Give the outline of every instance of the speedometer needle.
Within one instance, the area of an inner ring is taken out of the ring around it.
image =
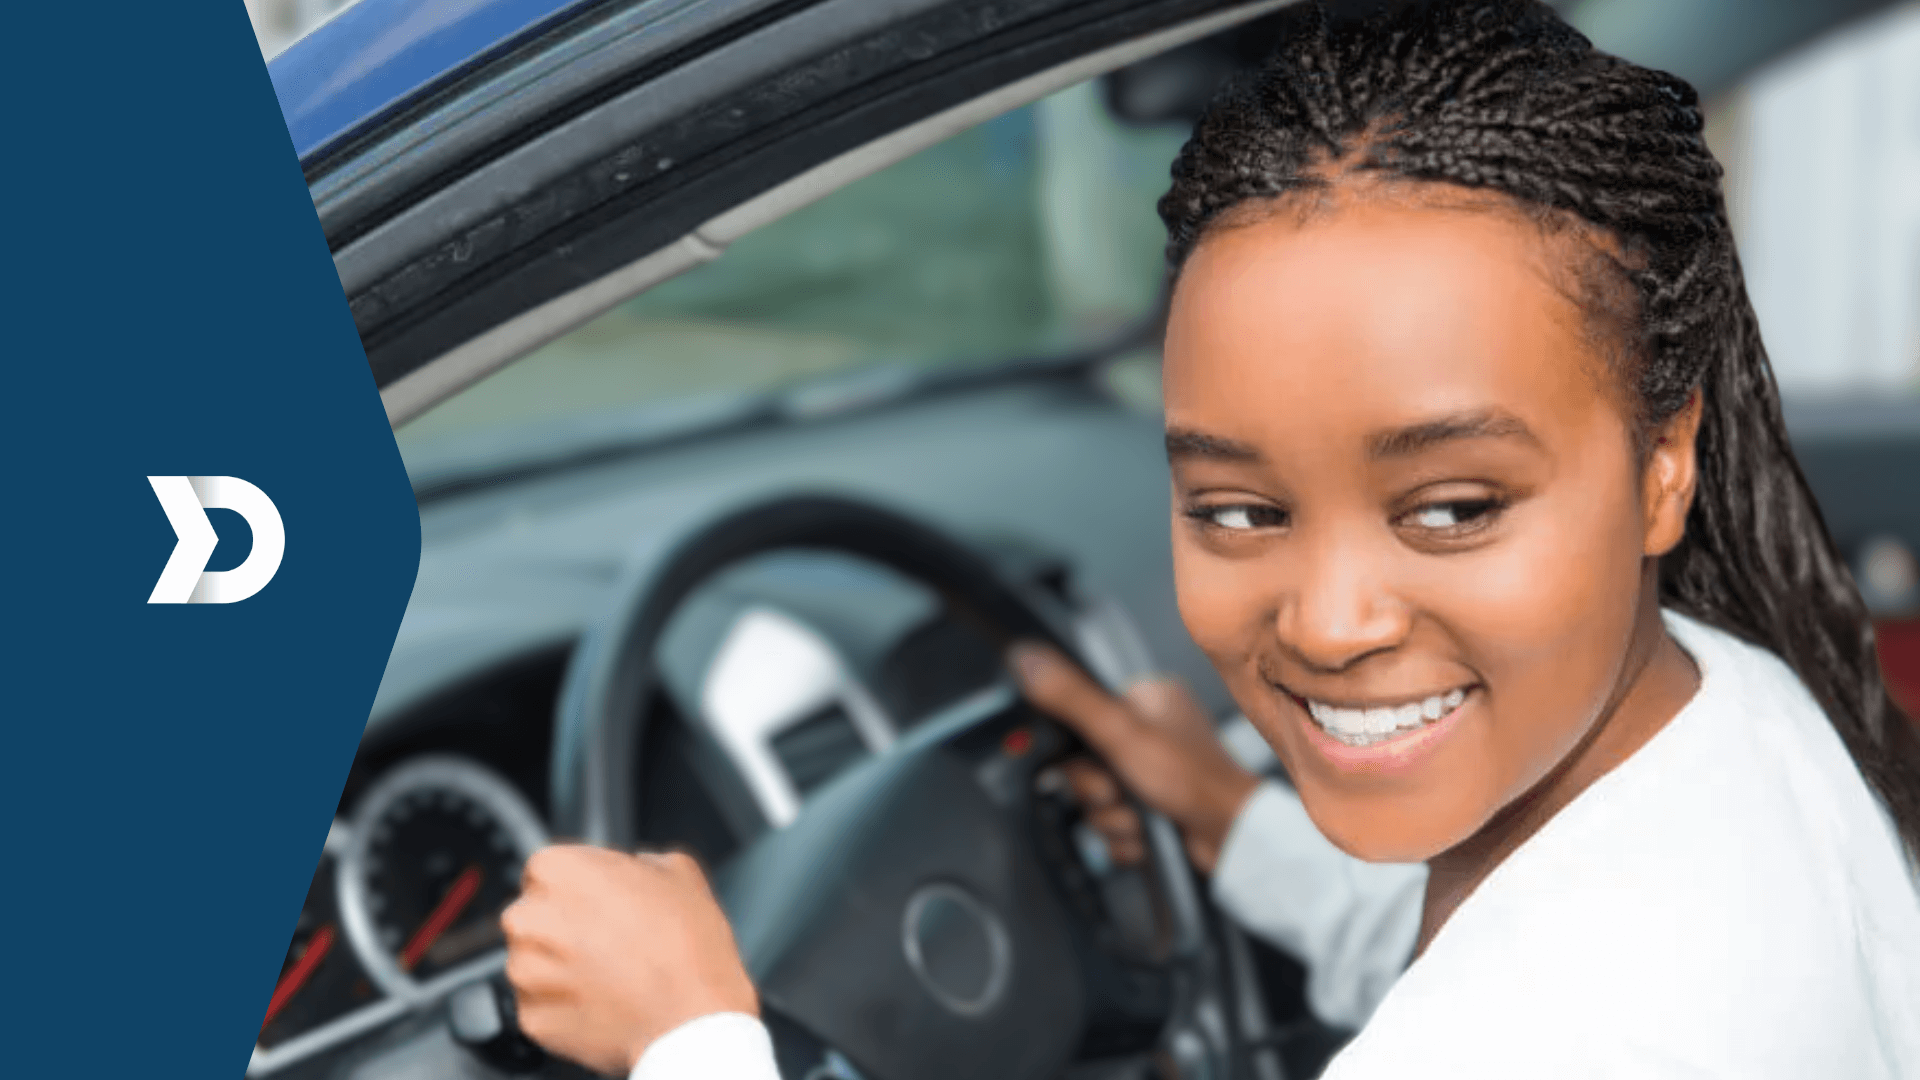
[[[400,957],[400,966],[403,971],[411,971],[431,947],[452,925],[472,901],[480,888],[482,876],[478,866],[468,866],[452,883],[443,897],[405,946]]]
[[[329,922],[313,934],[301,956],[280,980],[273,993],[262,1026],[263,1030],[276,1016],[310,978],[332,946],[335,936],[334,926]]]

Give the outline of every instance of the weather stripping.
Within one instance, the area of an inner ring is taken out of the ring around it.
[[[718,256],[728,244],[847,185],[992,118],[1112,70],[1277,10],[1293,0],[1265,0],[1238,6],[1105,48],[1011,83],[839,155],[711,219],[681,239],[595,281],[532,308],[431,359],[383,388],[382,396],[391,424],[397,427],[468,386],[645,290]]]

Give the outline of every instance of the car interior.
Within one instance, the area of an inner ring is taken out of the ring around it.
[[[1192,686],[1244,765],[1279,776],[1276,763],[1182,629],[1172,588],[1156,349],[1167,296],[1156,202],[1188,127],[1223,81],[1265,55],[1278,1],[577,4],[302,152],[309,184],[420,506],[422,556],[415,588],[267,1009],[247,1076],[283,1080],[589,1076],[517,1034],[498,920],[529,854],[552,839],[693,851],[712,875],[757,983],[786,1078],[1313,1078],[1350,1035],[1311,1014],[1301,964],[1216,911],[1168,822],[1148,814],[1148,864],[1118,868],[1044,770],[1078,748],[1067,731],[1022,705],[1001,665],[1011,640],[1055,641],[1109,686],[1164,671]],[[1920,641],[1913,551],[1920,550],[1920,395],[1788,400],[1798,448],[1837,538],[1857,560],[1890,642]],[[1727,87],[1830,24],[1785,18],[1718,77]],[[351,7],[275,60],[310,62],[354,30]]]

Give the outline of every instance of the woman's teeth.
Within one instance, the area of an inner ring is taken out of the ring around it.
[[[1351,746],[1362,747],[1383,741],[1447,716],[1465,700],[1467,689],[1456,689],[1446,693],[1394,707],[1344,708],[1307,700],[1306,705],[1310,716],[1326,731],[1340,741]]]

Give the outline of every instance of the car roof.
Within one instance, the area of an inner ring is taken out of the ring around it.
[[[297,151],[302,158],[432,84],[578,10],[594,6],[600,0],[361,0],[296,42],[268,63],[268,68]]]
[[[267,66],[297,152],[303,162],[314,158],[394,112],[565,23],[591,16],[599,9],[641,10],[654,22],[671,22],[699,7],[698,21],[714,27],[770,6],[772,0],[645,0],[624,4],[614,0],[359,0],[276,56]],[[1751,69],[1840,23],[1887,5],[1890,0],[1702,0],[1684,5],[1661,0],[1555,0],[1558,7],[1603,48],[1686,77],[1707,95],[1727,86]]]

